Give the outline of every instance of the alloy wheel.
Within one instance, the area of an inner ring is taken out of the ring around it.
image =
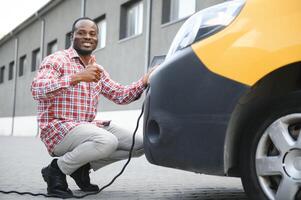
[[[264,132],[259,141],[256,151],[255,162],[257,177],[261,187],[267,197],[272,200],[290,200],[301,199],[301,133],[301,114],[289,114],[278,119],[271,124]]]

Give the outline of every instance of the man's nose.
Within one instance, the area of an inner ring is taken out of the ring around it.
[[[84,35],[85,40],[86,39],[90,39],[91,37],[92,36],[88,33]]]

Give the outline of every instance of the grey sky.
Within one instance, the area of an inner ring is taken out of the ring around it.
[[[0,0],[0,3],[2,8],[0,14],[0,38],[1,38],[5,35],[11,31],[17,26],[24,21],[38,10],[50,0]]]

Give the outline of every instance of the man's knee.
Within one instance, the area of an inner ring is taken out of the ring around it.
[[[139,157],[143,155],[144,155],[144,151],[143,140],[143,136],[141,135],[137,135],[135,141],[135,146],[133,154],[134,157]]]
[[[99,139],[96,139],[95,142],[95,148],[102,153],[102,155],[106,157],[113,153],[117,149],[118,145],[118,140],[114,135],[110,134],[109,134],[105,136],[107,137],[103,137]]]
[[[141,135],[136,135],[135,142],[135,149],[139,149],[143,148],[143,136]]]

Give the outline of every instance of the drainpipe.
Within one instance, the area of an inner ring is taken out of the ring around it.
[[[81,17],[85,17],[86,15],[86,0],[82,0],[81,3]]]
[[[40,60],[42,61],[44,57],[44,51],[45,53],[44,48],[45,32],[45,19],[43,18],[41,18],[37,15],[39,14],[36,14],[39,19],[41,20],[40,41],[40,49],[41,55],[40,53],[41,57]],[[40,136],[39,135],[39,127],[37,123],[37,128],[36,137]]]
[[[146,0],[146,12],[147,10],[146,17],[146,32],[145,49],[145,64],[144,71],[147,72],[150,60],[150,56],[151,42],[151,27],[152,19],[151,21],[152,15],[152,0]]]
[[[12,121],[11,136],[13,136],[14,130],[15,115],[16,111],[16,102],[17,86],[18,69],[18,49],[19,47],[18,42],[19,42],[17,37],[15,35],[15,55],[14,59],[15,69],[14,77],[15,79],[13,89],[13,108],[12,117]]]
[[[40,44],[41,58],[41,62],[44,57],[44,48],[45,32],[45,19],[41,19],[41,31]]]

